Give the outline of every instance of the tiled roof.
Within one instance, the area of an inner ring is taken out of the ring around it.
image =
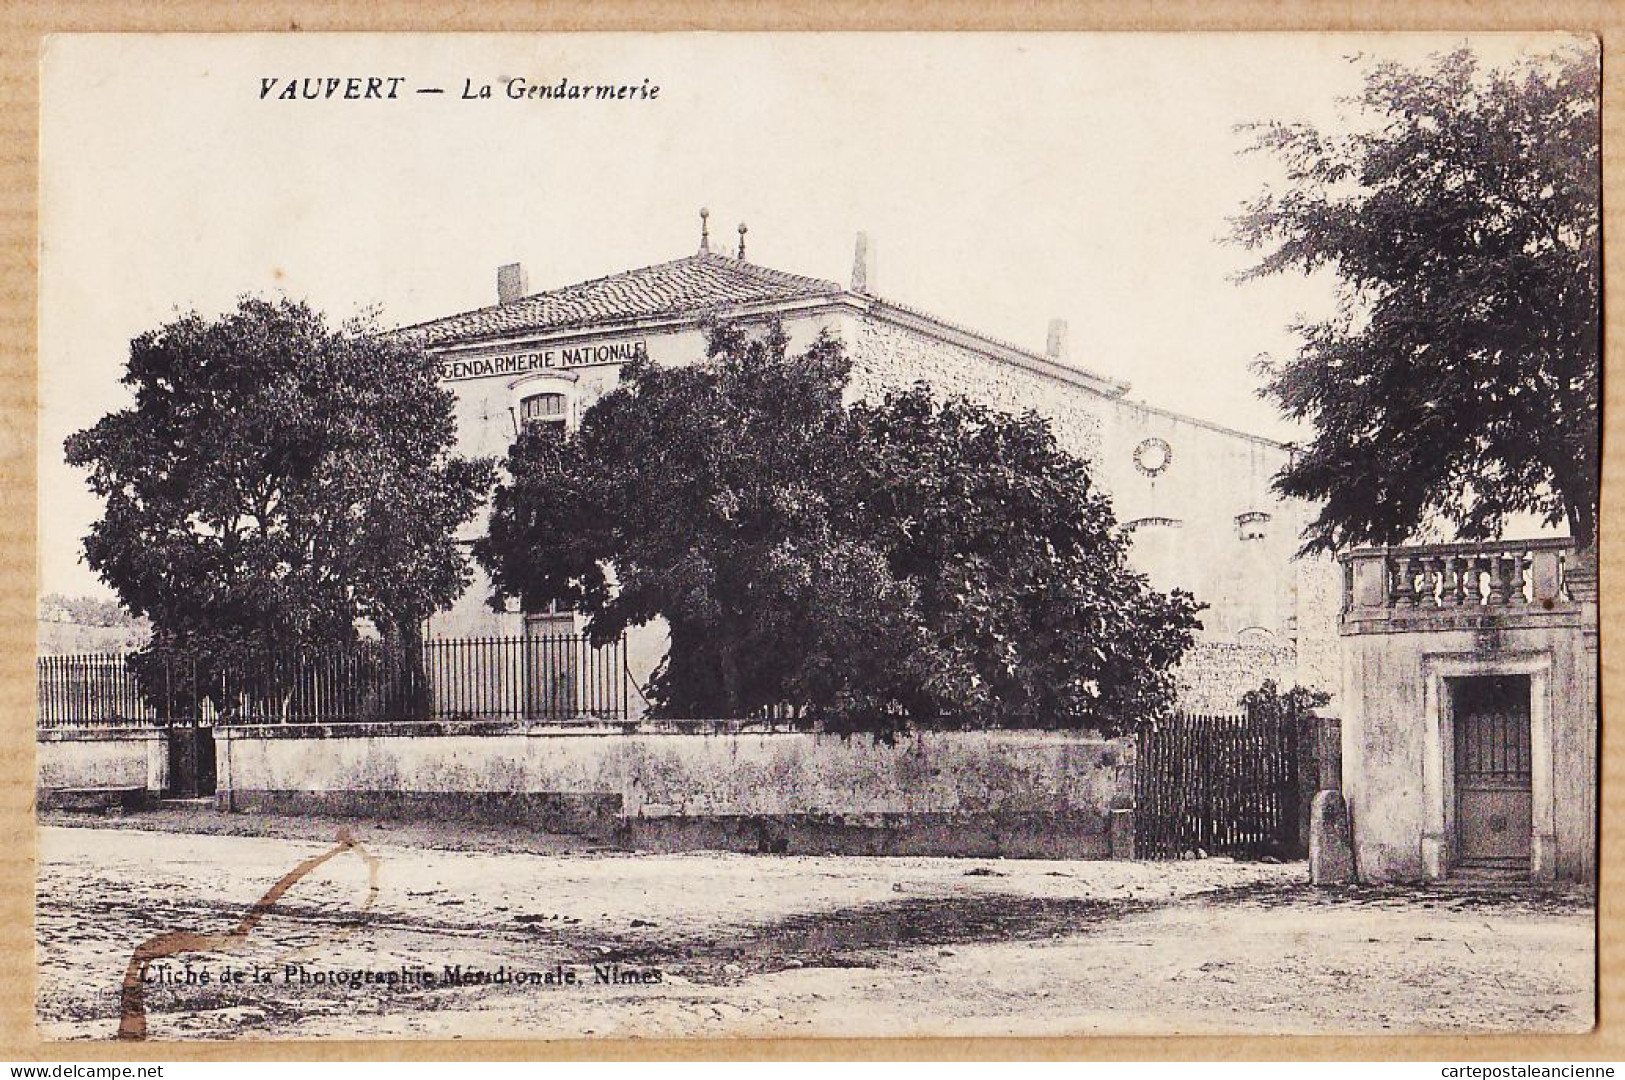
[[[476,343],[497,338],[617,325],[645,318],[694,316],[704,312],[750,304],[833,298],[847,294],[837,282],[783,272],[717,253],[700,253],[527,296],[517,300],[400,328],[396,333],[420,335],[427,347]],[[916,308],[863,293],[864,298],[884,310],[891,309],[1042,364],[1057,365],[1052,358],[949,321]],[[1076,365],[1058,363],[1074,377],[1095,382],[1097,391],[1120,396],[1130,385]]]
[[[693,314],[712,308],[839,295],[844,290],[835,282],[785,273],[720,254],[705,252],[644,268],[627,271],[524,297],[518,300],[405,327],[400,331],[422,333],[426,345],[458,343],[516,334],[590,326],[658,316]]]

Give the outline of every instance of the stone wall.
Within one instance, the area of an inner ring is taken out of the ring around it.
[[[858,400],[878,401],[888,390],[904,389],[924,380],[941,396],[962,395],[992,408],[1015,415],[1031,410],[1050,420],[1059,445],[1089,462],[1099,462],[1101,450],[1101,411],[1106,398],[1083,387],[999,361],[977,351],[915,332],[877,318],[863,317],[842,328],[854,363],[849,393]]]
[[[1110,812],[1133,805],[1134,743],[1059,732],[919,732],[890,743],[875,738],[787,732],[739,732],[717,723],[707,734],[654,730],[484,728],[463,733],[416,735],[405,725],[349,725],[303,731],[297,725],[217,730],[218,804],[224,810],[369,814],[390,812],[528,822],[553,830],[647,839],[652,846],[733,846],[765,830],[784,837],[792,850],[895,850],[922,842],[905,836],[913,824],[938,837],[939,854],[966,854],[950,842],[957,821],[990,853],[1092,857],[1108,855]]]
[[[1307,678],[1326,689],[1335,683],[1337,570],[1328,560],[1299,560],[1294,557],[1309,505],[1280,498],[1271,489],[1272,478],[1289,463],[1291,451],[1279,443],[1101,393],[872,316],[855,317],[840,328],[854,359],[851,395],[867,401],[922,380],[942,395],[961,394],[1007,413],[1033,411],[1051,420],[1059,445],[1090,462],[1121,523],[1135,523],[1132,561],[1160,588],[1185,588],[1210,607],[1203,615],[1203,640],[1233,643],[1249,632],[1263,631],[1282,641],[1304,640],[1311,662]],[[1168,448],[1164,466],[1149,471],[1136,462],[1136,452],[1150,440]]]
[[[1178,690],[1177,706],[1182,710],[1201,713],[1233,713],[1239,710],[1241,695],[1260,686],[1267,679],[1273,679],[1284,691],[1296,682],[1296,651],[1290,643],[1241,643],[1208,641],[1196,643],[1174,673]]]

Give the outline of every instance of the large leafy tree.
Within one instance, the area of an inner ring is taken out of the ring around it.
[[[89,485],[106,506],[84,543],[86,560],[131,611],[151,619],[156,646],[211,657],[231,649],[350,643],[358,637],[358,624],[368,620],[387,638],[414,640],[422,619],[463,591],[471,575],[468,560],[455,543],[455,530],[470,518],[494,479],[491,463],[456,457],[452,395],[439,385],[435,364],[411,341],[377,334],[367,319],[335,328],[304,303],[247,298],[218,320],[189,313],[132,341],[125,377],[135,402],[67,439],[67,461],[89,470]]]
[[[554,601],[587,613],[600,640],[660,616],[671,626],[671,648],[652,688],[657,704],[669,716],[742,716],[764,706],[792,704],[837,727],[894,728],[908,717],[952,718],[991,726],[1054,721],[1112,729],[1166,706],[1172,691],[1167,672],[1192,641],[1197,605],[1187,596],[1158,594],[1127,565],[1124,540],[1084,464],[1060,450],[1043,419],[1002,415],[960,399],[938,402],[923,385],[848,409],[841,402],[850,367],[837,341],[823,336],[801,355],[789,356],[782,328],[753,336],[726,324],[712,329],[708,361],[687,367],[627,366],[620,386],[593,405],[573,435],[540,426],[522,433],[507,462],[510,480],[496,491],[489,533],[475,548],[495,583],[495,603],[515,596],[533,610]]]
[[[1497,537],[1511,515],[1534,513],[1550,524],[1565,523],[1582,548],[1595,542],[1599,483],[1599,158],[1598,61],[1593,49],[1574,48],[1497,70],[1484,70],[1469,49],[1438,57],[1421,69],[1380,62],[1368,71],[1345,132],[1331,134],[1303,124],[1254,124],[1255,148],[1285,165],[1285,188],[1266,191],[1234,221],[1233,239],[1263,255],[1243,279],[1296,271],[1332,271],[1340,299],[1335,317],[1295,325],[1302,346],[1290,361],[1264,364],[1265,389],[1287,416],[1313,424],[1314,440],[1276,482],[1282,493],[1318,501],[1322,509],[1305,534],[1306,550],[1403,541],[1428,522],[1447,522],[1466,540]]]

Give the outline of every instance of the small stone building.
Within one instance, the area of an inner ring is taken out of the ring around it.
[[[1347,580],[1341,618],[1343,784],[1352,826],[1356,874],[1365,881],[1428,880],[1465,875],[1590,880],[1595,873],[1598,718],[1597,594],[1595,564],[1564,539],[1355,550],[1343,556]]]

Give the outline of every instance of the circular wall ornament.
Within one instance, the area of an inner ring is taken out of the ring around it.
[[[1154,478],[1166,470],[1171,462],[1172,456],[1171,447],[1168,442],[1158,437],[1152,437],[1144,440],[1137,445],[1133,453],[1134,464],[1141,473]]]

